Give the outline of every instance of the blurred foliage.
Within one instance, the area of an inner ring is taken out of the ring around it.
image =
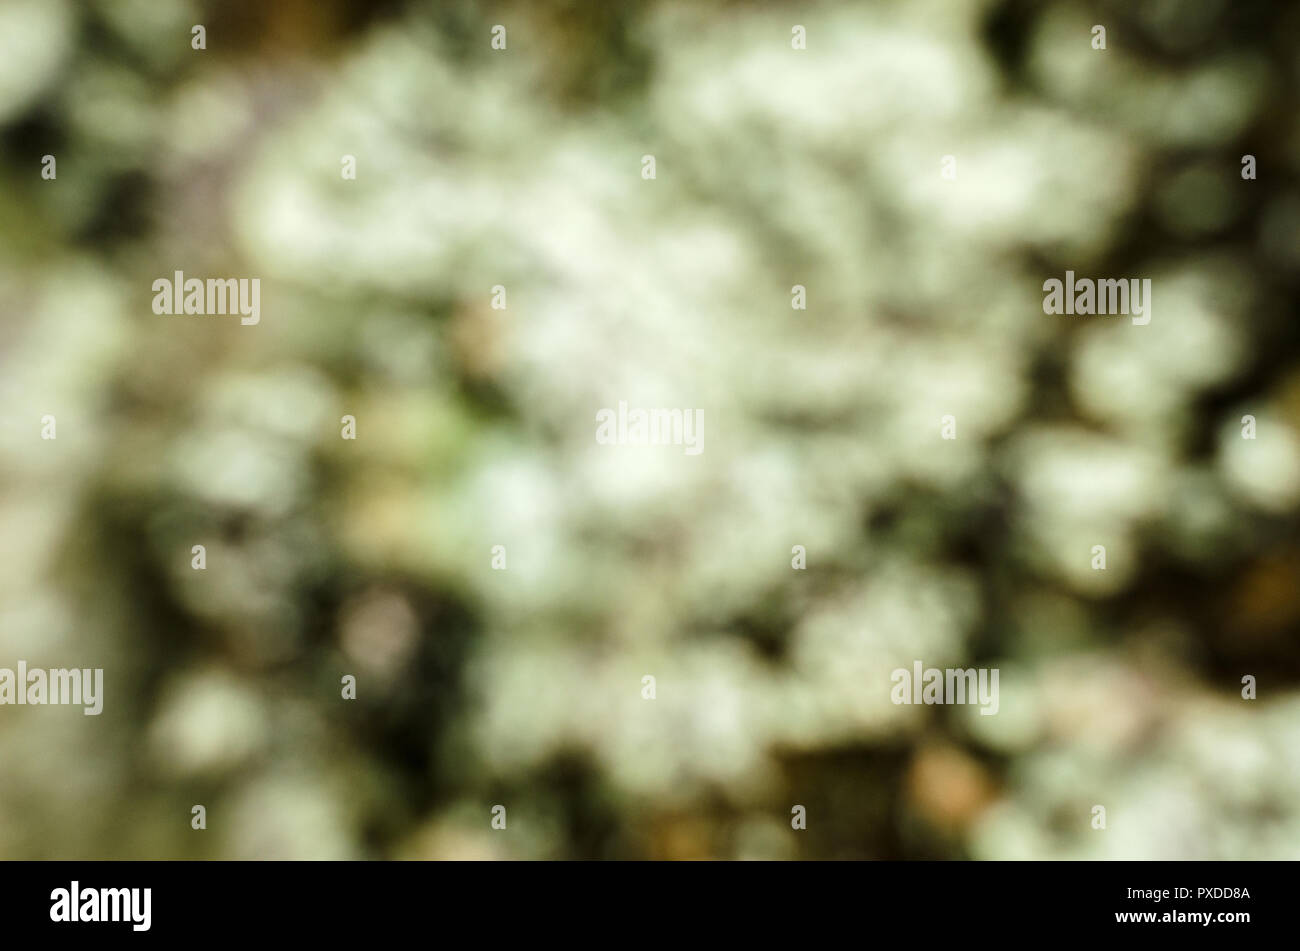
[[[1300,858],[1300,345],[1295,324],[1300,276],[1300,7],[1263,0],[1066,3],[990,0],[801,4],[271,0],[8,0],[0,9],[0,539],[0,665],[104,666],[105,714],[58,708],[0,708],[0,856],[15,858],[815,858]],[[618,402],[705,409],[704,455],[595,446],[594,411]],[[1151,325],[1042,314],[1040,282],[1065,272],[1154,280]],[[153,315],[151,282],[174,272],[262,278],[261,324]],[[928,666],[999,666],[1002,710],[892,705],[888,673],[918,658]],[[808,311],[790,310],[790,285],[807,285]],[[209,830],[190,830],[191,804],[207,806]],[[494,803],[508,806],[508,832],[489,829]],[[1091,545],[1107,545],[1108,571],[1090,570]],[[789,830],[793,804],[808,807],[808,831]],[[958,416],[958,440],[937,439],[946,413]],[[508,287],[508,311],[488,307],[492,285]],[[58,417],[57,441],[38,438],[44,413]],[[495,23],[508,26],[508,51],[489,49]],[[1092,804],[1108,807],[1108,830],[1089,828]],[[1258,677],[1260,699],[1240,699],[1242,675]],[[1244,153],[1258,157],[1258,181],[1239,178]],[[338,438],[343,413],[357,417],[357,441]],[[190,569],[191,545],[207,545],[207,571]],[[1092,24],[1107,25],[1108,50],[1090,48]],[[790,570],[794,544],[808,547],[808,571]],[[1258,418],[1258,440],[1240,439],[1241,415]],[[345,673],[358,676],[358,700],[339,698]],[[808,50],[790,50],[793,24],[807,27]],[[958,156],[957,181],[939,177],[944,154]],[[507,546],[508,571],[488,567],[495,544]],[[644,153],[657,156],[658,180],[640,179]],[[640,699],[642,675],[658,677],[657,700]],[[39,178],[45,153],[57,156],[58,180]],[[207,26],[207,50],[190,49],[194,23]]]

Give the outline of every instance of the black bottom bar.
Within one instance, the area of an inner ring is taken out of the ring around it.
[[[853,935],[911,934],[918,939],[1028,937],[1049,933],[1231,941],[1283,928],[1291,917],[1288,883],[1296,870],[1291,863],[549,863],[13,863],[0,864],[0,907],[7,937],[164,939],[264,937],[329,941],[412,933],[462,944],[466,939],[527,936],[534,941],[585,936],[605,943],[643,937],[670,940],[707,933],[825,940],[841,927]]]

